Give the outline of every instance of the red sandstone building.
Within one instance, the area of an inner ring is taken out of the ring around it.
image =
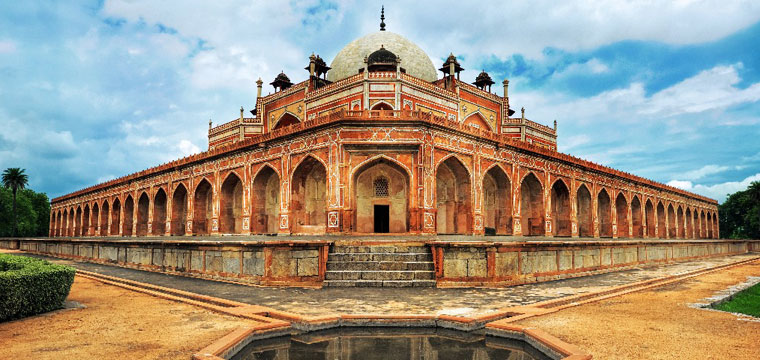
[[[294,85],[283,72],[271,83],[276,92],[263,97],[260,79],[253,117],[246,117],[242,108],[238,119],[209,129],[208,151],[52,199],[50,237],[252,234],[471,234],[562,237],[659,238],[718,238],[717,201],[557,152],[556,129],[526,119],[524,109],[518,118],[509,103],[508,80],[503,80],[503,97],[490,92],[494,82],[484,70],[472,85],[460,80],[461,65],[453,54],[437,70],[426,53],[402,36],[384,30],[384,23],[379,31],[353,41],[337,54],[329,67],[319,56],[311,55],[303,75],[309,78]]]

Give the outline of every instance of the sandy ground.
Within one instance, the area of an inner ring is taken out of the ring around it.
[[[594,359],[760,359],[760,321],[738,321],[736,316],[728,313],[690,308],[687,304],[699,302],[718,291],[746,280],[747,276],[760,276],[760,260],[749,264],[723,270],[666,286],[567,309],[551,314],[522,321],[518,324],[542,329],[593,354]]]
[[[199,350],[238,327],[253,324],[248,321],[215,313],[185,304],[170,301],[108,285],[92,280],[76,277],[68,299],[83,304],[86,308],[61,310],[11,322],[0,323],[0,358],[7,359],[189,359],[194,352]]]

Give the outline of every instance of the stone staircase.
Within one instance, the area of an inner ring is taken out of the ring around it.
[[[382,245],[369,245],[347,246],[335,245],[331,248],[328,258],[324,286],[337,287],[432,287],[436,285],[434,267],[430,248],[426,246]]]

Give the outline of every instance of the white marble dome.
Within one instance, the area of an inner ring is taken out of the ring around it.
[[[327,75],[328,80],[334,82],[356,74],[364,67],[364,58],[382,46],[401,58],[401,66],[408,74],[430,82],[437,80],[436,70],[431,60],[425,52],[415,44],[399,34],[387,31],[378,31],[355,40],[344,47],[333,60]]]

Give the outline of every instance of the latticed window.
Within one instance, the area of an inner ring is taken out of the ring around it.
[[[375,197],[388,197],[389,194],[388,189],[388,181],[385,177],[380,177],[375,179],[373,184],[374,188]]]

